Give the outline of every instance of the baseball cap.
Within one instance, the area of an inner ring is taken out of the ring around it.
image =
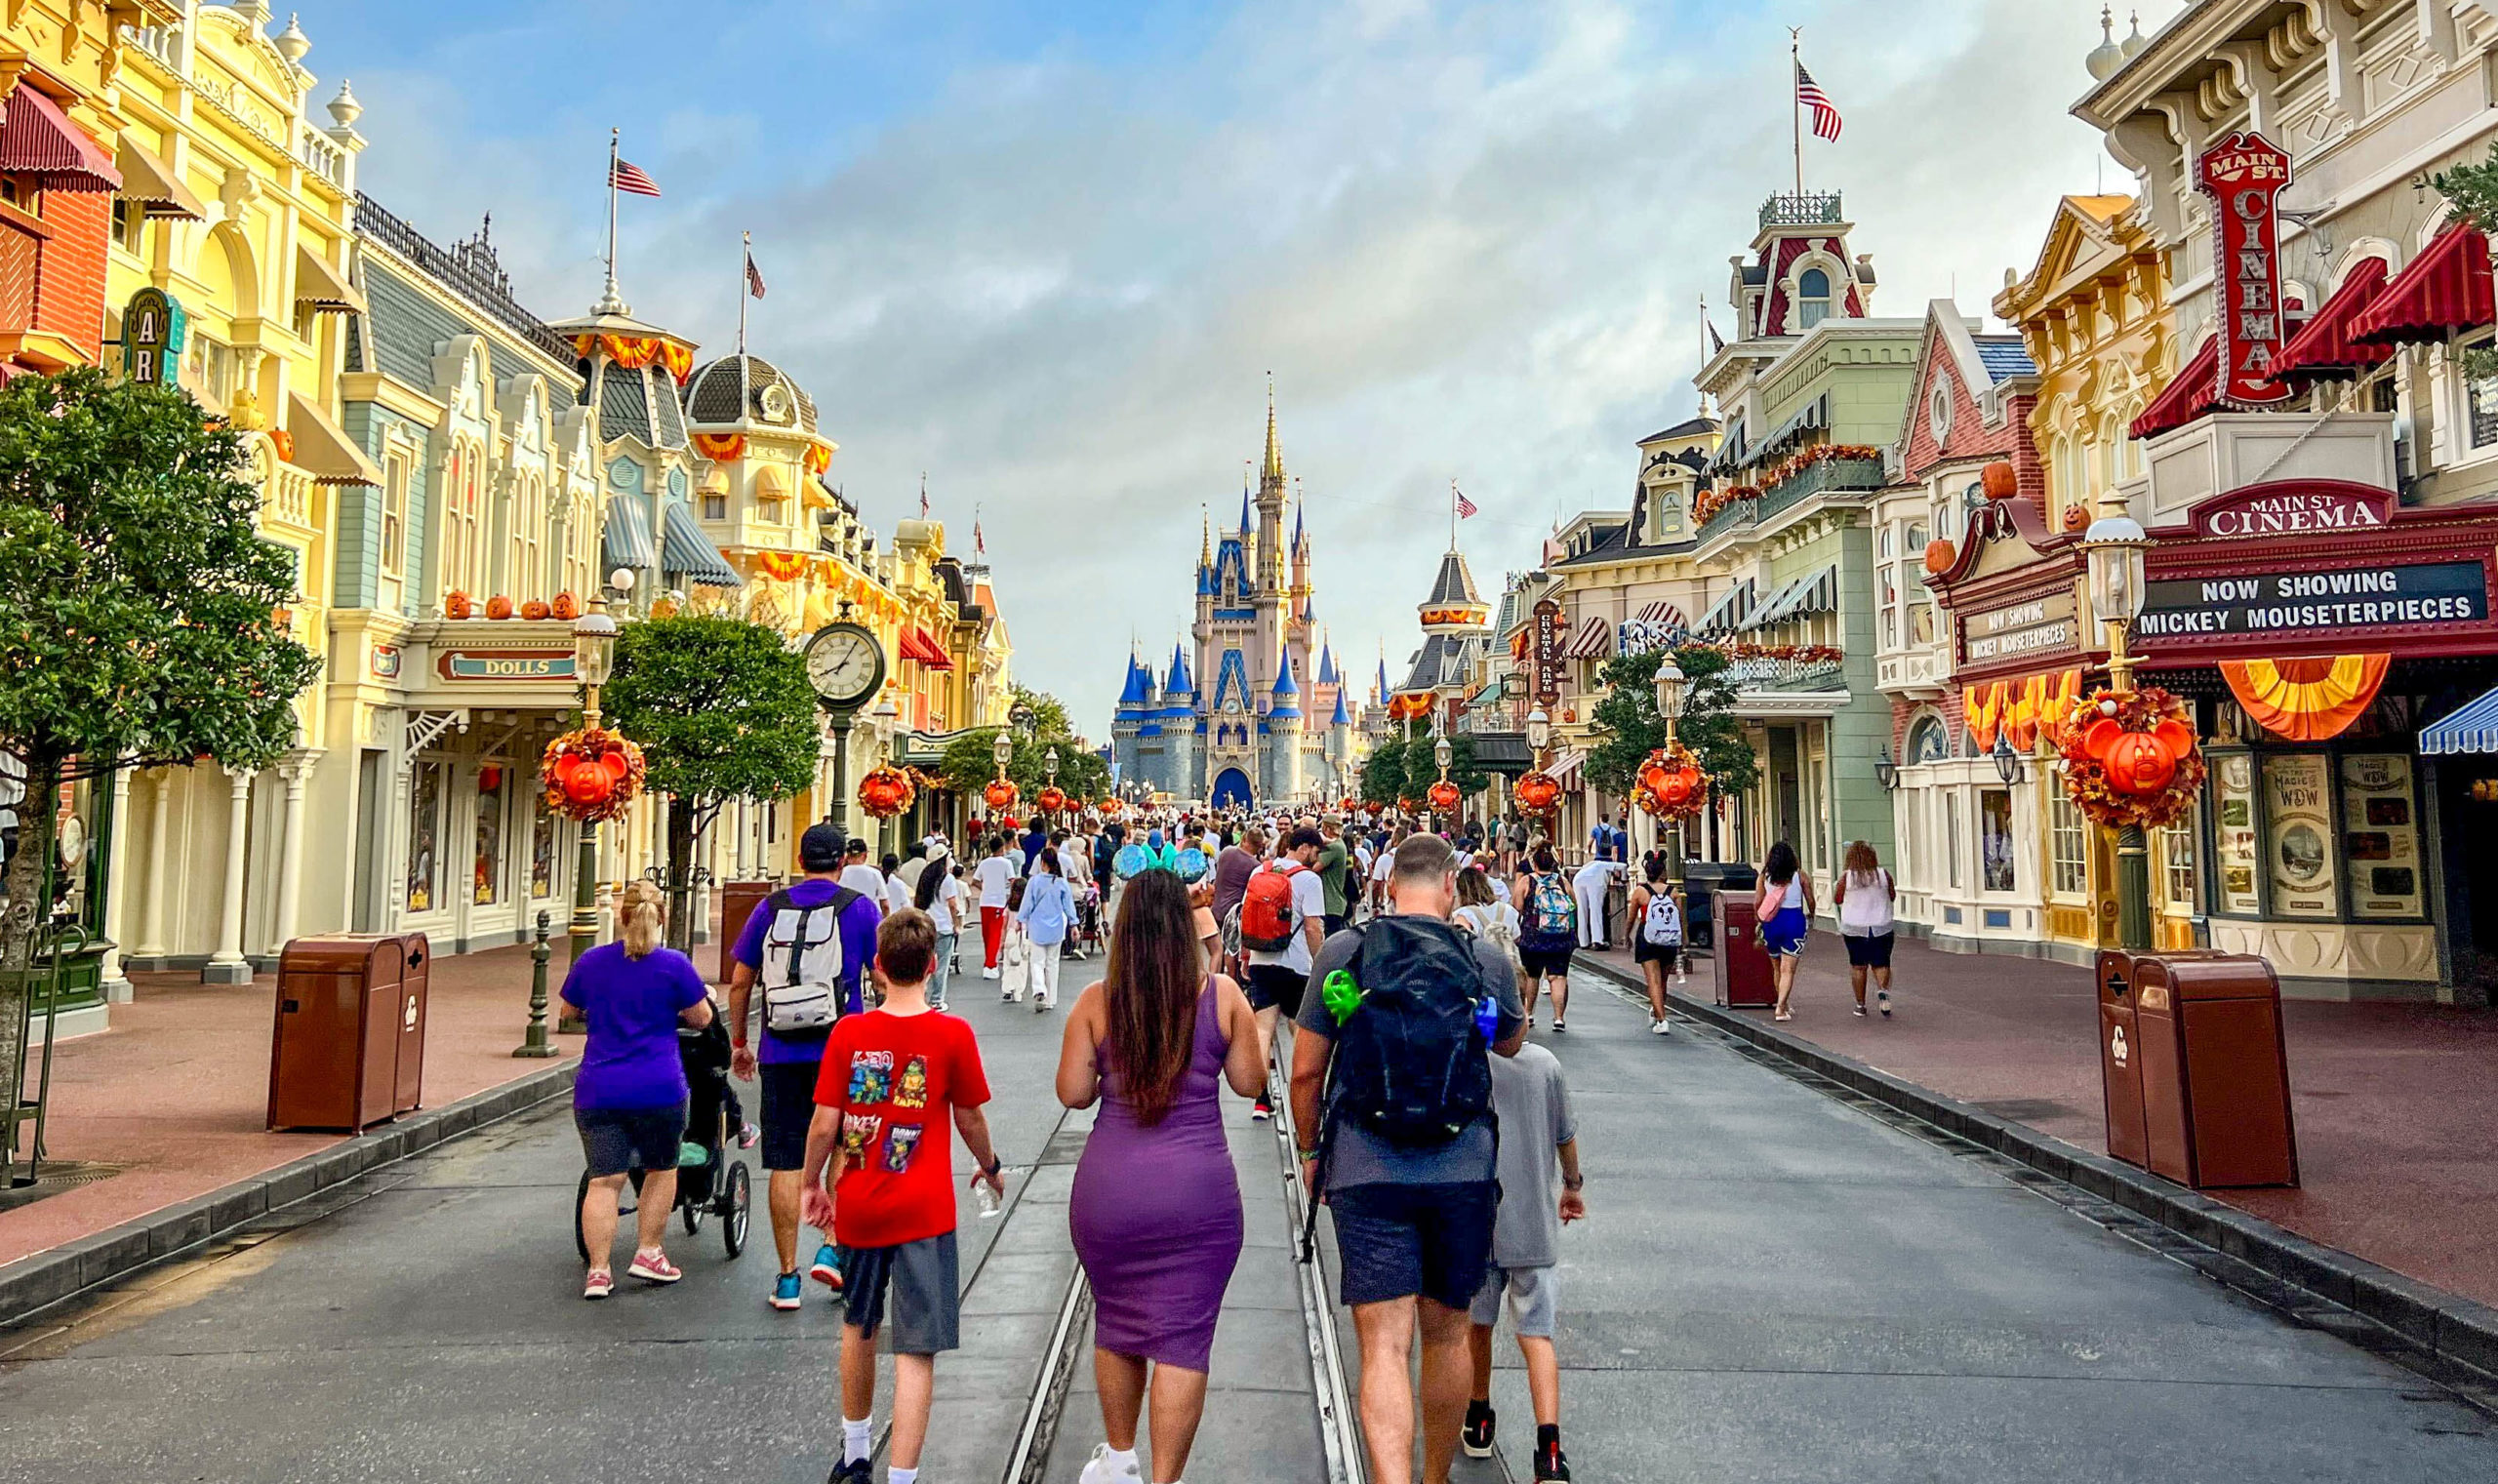
[[[801,836],[799,851],[800,863],[803,869],[816,872],[829,871],[838,868],[843,859],[845,836],[840,827],[829,822],[819,822],[809,826]]]

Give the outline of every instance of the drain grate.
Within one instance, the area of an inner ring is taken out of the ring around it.
[[[39,1177],[32,1184],[0,1186],[0,1211],[13,1210],[60,1192],[101,1182],[122,1172],[126,1165],[97,1161],[47,1161],[40,1168]]]

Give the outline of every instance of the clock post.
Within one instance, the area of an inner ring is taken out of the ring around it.
[[[887,674],[884,648],[873,631],[845,618],[818,629],[803,645],[807,673],[826,716],[834,745],[830,794],[823,818],[842,829],[846,837],[851,831],[851,803],[847,749],[854,723],[863,706],[880,692]]]
[[[830,798],[827,802],[826,820],[840,828],[846,840],[851,833],[847,748],[856,714],[855,709],[828,709],[828,725],[834,743]]]

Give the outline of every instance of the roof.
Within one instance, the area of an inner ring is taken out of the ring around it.
[[[1443,557],[1428,601],[1429,606],[1470,605],[1480,606],[1480,600],[1463,554],[1453,546]]]
[[[1279,662],[1277,678],[1274,685],[1272,695],[1279,697],[1299,695],[1299,687],[1293,675],[1291,661],[1288,655]]]
[[[669,500],[665,502],[662,569],[665,575],[680,577],[693,583],[733,588],[742,585],[742,579],[698,525],[689,507],[681,501]]]
[[[1719,431],[1722,425],[1714,417],[1700,416],[1650,434],[1636,441],[1643,444],[1667,440],[1701,436]]]
[[[1148,701],[1152,684],[1150,672],[1132,652],[1127,664],[1126,681],[1117,704],[1124,706],[1137,706],[1145,704]]]
[[[2135,203],[2130,195],[2069,195],[2064,199],[2076,209],[2102,221],[2113,221]]]
[[[795,426],[807,434],[817,434],[817,408],[811,396],[781,370],[759,357],[729,355],[697,369],[684,389],[684,405],[689,420],[698,424],[730,424],[745,421],[768,424],[786,422],[794,413]],[[767,392],[778,385],[794,407],[786,409],[777,417],[768,412]]]
[[[463,335],[492,335],[498,327],[486,321],[468,322],[421,290],[399,264],[379,257],[365,260],[366,311],[355,339],[363,368],[383,374],[407,386],[428,391],[435,383],[434,358],[445,343]],[[569,376],[545,375],[550,407],[559,411],[578,402],[579,384]],[[536,370],[540,363],[506,362]]]
[[[1339,688],[1336,696],[1330,725],[1335,726],[1348,726],[1350,722],[1348,704],[1344,692]]]
[[[476,237],[446,250],[359,191],[354,224],[358,237],[385,248],[541,351],[567,366],[577,364],[577,354],[569,342],[512,298],[507,275],[501,268],[486,227]]]
[[[1322,641],[1322,651],[1316,674],[1317,683],[1323,685],[1335,685],[1340,683],[1341,677],[1332,656],[1332,646]]]
[[[1626,524],[1606,528],[1585,552],[1564,559],[1552,565],[1558,567],[1574,567],[1618,559],[1631,549],[1630,527]]]
[[[1397,690],[1399,694],[1460,686],[1465,682],[1474,648],[1482,642],[1480,634],[1430,633],[1426,635],[1421,649],[1417,651],[1407,682]]]
[[[1175,695],[1192,694],[1196,689],[1189,664],[1184,645],[1175,641],[1175,648],[1168,673],[1166,692]]]
[[[1992,381],[1997,383],[2017,376],[2035,375],[2037,369],[2021,337],[2014,335],[1974,337],[1978,354]]]

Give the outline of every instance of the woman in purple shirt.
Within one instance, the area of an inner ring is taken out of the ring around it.
[[[613,1291],[612,1245],[619,1220],[619,1198],[629,1170],[637,1163],[646,1173],[637,1214],[637,1247],[628,1273],[655,1284],[673,1283],[683,1276],[664,1253],[663,1238],[674,1202],[678,1154],[686,1124],[689,1092],[675,1031],[680,1023],[701,1029],[713,1018],[705,985],[689,957],[661,943],[663,894],[649,882],[627,885],[620,906],[622,941],[589,949],[573,964],[560,993],[563,1000],[581,1011],[588,1031],[575,1088],[576,1121],[591,1177],[581,1219],[589,1258],[584,1298],[603,1299]]]

